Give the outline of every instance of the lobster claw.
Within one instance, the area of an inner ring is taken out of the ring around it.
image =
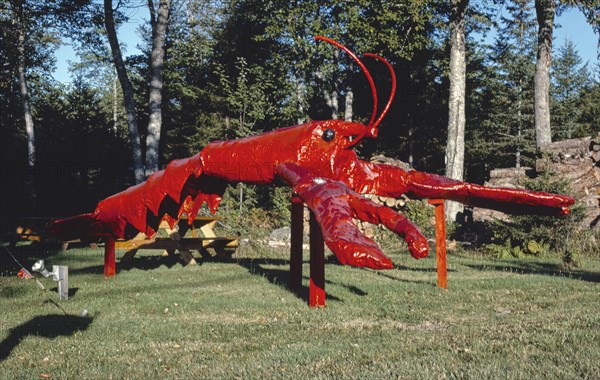
[[[283,164],[278,167],[278,173],[292,186],[294,191],[303,199],[314,214],[322,230],[325,242],[342,264],[375,269],[392,269],[394,265],[390,258],[385,255],[374,241],[363,235],[353,221],[354,218],[377,224],[381,223],[405,239],[412,256],[416,258],[426,257],[428,250],[428,244],[426,238],[420,233],[415,225],[403,216],[386,207],[373,203],[350,189],[341,182],[312,176],[309,171],[294,164]]]

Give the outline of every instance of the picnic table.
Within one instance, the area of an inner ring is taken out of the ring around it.
[[[192,252],[197,251],[204,258],[216,257],[225,258],[232,254],[238,246],[240,237],[236,236],[218,236],[214,229],[220,218],[208,216],[196,216],[190,225],[186,216],[182,214],[182,217],[172,229],[166,221],[161,222],[154,238],[150,239],[143,233],[139,233],[133,239],[125,240],[121,239],[115,240],[106,238],[104,272],[106,277],[112,277],[115,273],[115,250],[126,250],[120,262],[126,262],[133,259],[139,249],[145,249],[163,250],[163,256],[171,256],[178,252],[186,265],[196,265],[196,259]],[[209,250],[215,251],[213,256]]]

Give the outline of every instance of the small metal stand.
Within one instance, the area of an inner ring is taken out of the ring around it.
[[[58,265],[53,265],[53,269],[51,273],[46,269],[43,260],[38,260],[32,267],[32,271],[41,273],[45,277],[50,277],[51,275],[53,280],[58,282],[58,289],[57,289],[60,300],[68,300],[69,291],[68,282],[68,266]]]
[[[68,267],[61,265],[53,265],[53,280],[58,282],[58,294],[60,300],[68,300],[69,293],[68,278]]]

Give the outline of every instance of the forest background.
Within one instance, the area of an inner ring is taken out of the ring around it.
[[[373,106],[370,91],[362,73],[350,60],[327,45],[314,42],[313,35],[324,35],[338,40],[359,54],[372,51],[390,60],[398,78],[398,92],[377,140],[366,141],[357,149],[363,159],[379,153],[408,162],[414,169],[446,175],[452,64],[450,59],[456,25],[463,25],[465,66],[463,179],[483,184],[492,168],[531,166],[542,151],[536,141],[535,75],[539,52],[540,10],[555,16],[572,9],[582,13],[598,37],[599,1],[438,1],[418,0],[409,2],[331,1],[186,0],[174,1],[74,1],[0,0],[0,56],[5,58],[0,68],[0,219],[4,228],[19,216],[63,216],[92,211],[99,200],[138,182],[173,159],[194,155],[210,141],[242,137],[311,120],[338,118],[366,122]],[[597,61],[584,61],[572,39],[552,47],[552,64],[549,74],[551,140],[596,135],[600,130],[600,68]],[[232,219],[273,229],[289,222],[289,189],[238,185],[230,186],[220,209]],[[146,8],[150,17],[139,24],[140,51],[123,59],[115,31],[139,8]],[[79,58],[71,67],[72,82],[62,83],[53,78],[59,46],[68,39]],[[390,78],[384,65],[367,62],[383,99],[389,94]]]

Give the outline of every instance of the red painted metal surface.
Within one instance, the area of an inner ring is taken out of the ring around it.
[[[310,268],[309,291],[309,306],[312,308],[320,308],[326,306],[325,277],[324,260],[324,241],[320,226],[314,214],[311,212],[310,221],[310,230],[309,234],[310,242]]]
[[[438,280],[438,287],[445,289],[447,289],[447,263],[446,258],[447,254],[446,245],[446,224],[444,206],[444,199],[432,199],[428,202],[435,206],[436,234],[436,256]]]
[[[291,225],[290,248],[290,268],[288,282],[288,286],[292,289],[299,289],[302,284],[302,266],[303,240],[304,220],[303,216],[304,212],[304,204],[301,198],[296,195],[293,195],[291,209]]]
[[[375,204],[360,195],[365,193],[393,197],[405,194],[412,198],[435,198],[452,200],[479,207],[485,207],[507,212],[558,215],[567,214],[574,200],[568,196],[504,188],[491,188],[452,180],[441,176],[361,161],[352,149],[362,139],[376,136],[379,123],[385,115],[393,98],[392,91],[383,112],[376,118],[376,109],[368,125],[337,120],[315,121],[237,140],[212,142],[194,157],[172,161],[165,170],[154,173],[147,181],[99,202],[94,212],[56,221],[49,226],[48,232],[66,240],[85,237],[100,237],[117,238],[134,236],[139,230],[152,237],[163,219],[173,225],[184,212],[192,220],[203,203],[207,203],[213,212],[218,206],[227,183],[239,181],[256,184],[271,184],[278,176],[288,183],[314,214],[322,229],[325,242],[343,264],[380,269],[393,268],[393,263],[379,248],[375,242],[362,235],[351,220],[355,218],[386,226],[405,240],[412,255],[416,258],[424,257],[428,251],[427,240],[412,222],[389,208]],[[381,61],[391,68],[380,56],[369,55]],[[373,98],[376,99],[376,88],[372,85]],[[360,66],[364,67],[357,56],[353,56]]]
[[[115,245],[115,240],[112,238],[105,238],[105,246],[104,269],[104,274],[105,278],[115,277],[116,272],[116,268]]]

